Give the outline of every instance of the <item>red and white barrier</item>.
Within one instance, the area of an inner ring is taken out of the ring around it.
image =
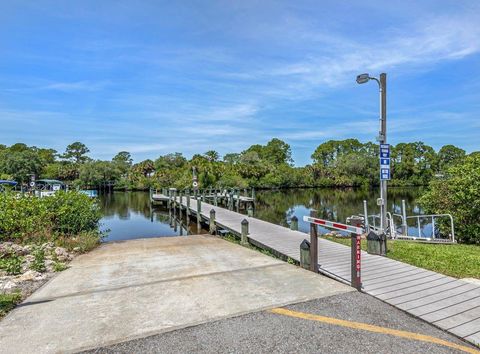
[[[360,235],[364,233],[364,229],[363,228],[350,225],[343,224],[326,220],[315,218],[309,216],[305,216],[304,215],[303,220],[307,222],[312,223],[326,227],[344,231]]]

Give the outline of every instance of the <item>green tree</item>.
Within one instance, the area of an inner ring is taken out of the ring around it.
[[[74,142],[66,147],[65,153],[61,157],[73,163],[80,164],[86,162],[89,158],[85,155],[91,151],[87,148],[87,146],[80,142]]]
[[[449,167],[445,179],[435,179],[431,182],[429,191],[423,195],[420,201],[423,207],[427,213],[440,214],[448,213],[452,214],[455,222],[456,237],[459,242],[480,244],[480,154],[472,154],[459,163]]]
[[[440,172],[446,171],[447,168],[453,164],[460,162],[464,158],[466,154],[465,150],[459,148],[452,145],[445,145],[439,150],[438,155],[438,167]]]

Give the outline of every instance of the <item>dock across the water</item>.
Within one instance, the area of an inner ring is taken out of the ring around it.
[[[381,256],[371,255],[362,250],[362,290],[369,294],[474,344],[480,345],[480,286],[475,284],[410,265]],[[245,220],[248,221],[248,242],[260,248],[267,249],[284,259],[288,258],[300,262],[300,245],[307,236],[305,233],[280,226],[246,215],[239,213],[240,203],[236,204],[237,212],[220,206],[218,194],[215,203],[209,203],[216,194],[206,194],[205,200],[197,195],[197,199],[185,195],[167,196],[160,194],[157,198],[167,201],[179,219],[195,217],[198,224],[203,223],[208,225],[212,233],[222,229],[239,236],[242,234],[242,221],[245,233]],[[319,272],[346,283],[350,283],[351,261],[351,251],[349,247],[324,239],[320,237],[318,241]],[[242,200],[240,195],[236,194],[238,202]],[[231,195],[228,204],[235,200]]]

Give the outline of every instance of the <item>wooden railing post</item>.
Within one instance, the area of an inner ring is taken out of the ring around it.
[[[290,228],[291,230],[298,231],[298,218],[294,215],[291,219]]]
[[[198,199],[197,200],[197,233],[200,233],[201,229],[201,204],[202,202],[200,198]]]
[[[215,210],[213,209],[211,209],[210,212],[209,229],[210,234],[212,234],[212,235],[216,234],[215,213],[216,214]]]
[[[241,223],[241,244],[243,245],[247,245],[248,243],[249,224],[249,222],[245,219],[243,219]]]
[[[318,273],[318,233],[317,226],[314,222],[310,223],[310,270],[316,273]],[[315,210],[311,210],[310,213],[310,217],[316,218],[317,216],[317,211]]]

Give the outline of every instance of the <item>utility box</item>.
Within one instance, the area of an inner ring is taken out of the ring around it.
[[[311,264],[310,255],[310,249],[311,245],[310,242],[305,239],[304,239],[300,245],[300,264],[302,268],[306,269],[310,269],[310,262]]]
[[[372,231],[371,230],[367,236],[367,252],[370,254],[377,255],[381,255],[381,245],[382,243],[381,236],[376,233]]]

